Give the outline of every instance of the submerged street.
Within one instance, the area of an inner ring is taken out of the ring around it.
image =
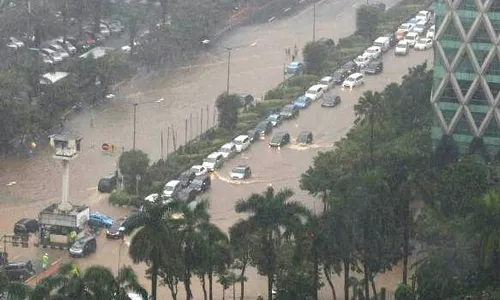
[[[215,98],[226,89],[227,63],[227,47],[243,46],[231,52],[230,91],[251,93],[258,98],[281,81],[285,58],[284,49],[296,45],[301,49],[312,37],[312,6],[287,19],[237,29],[226,37],[218,47],[209,53],[204,54],[191,65],[159,75],[136,79],[122,87],[116,97],[92,112],[85,112],[77,116],[65,127],[83,134],[84,148],[80,156],[71,163],[70,195],[73,203],[86,204],[115,218],[126,215],[128,209],[111,207],[107,203],[107,197],[98,193],[95,187],[100,176],[114,172],[119,154],[111,155],[102,153],[100,146],[104,141],[126,149],[132,149],[133,131],[133,102],[144,103],[137,106],[137,128],[136,145],[155,161],[161,156],[160,137],[162,130],[166,140],[168,127],[173,125],[177,130],[178,144],[184,142],[184,120],[193,114],[193,124],[199,124],[201,120],[196,117],[202,109],[209,108],[209,126],[213,123],[212,115]],[[234,213],[234,205],[238,199],[247,197],[250,193],[261,193],[270,183],[276,188],[291,187],[296,193],[293,200],[301,201],[313,210],[321,208],[319,201],[299,190],[298,181],[317,153],[333,149],[333,144],[346,134],[354,120],[353,106],[365,90],[381,91],[390,82],[399,82],[411,67],[433,59],[433,51],[411,51],[407,57],[395,57],[391,50],[384,55],[384,70],[382,74],[366,77],[365,85],[351,90],[342,90],[338,85],[330,92],[342,97],[342,103],[336,108],[322,108],[317,102],[301,112],[299,118],[285,123],[275,130],[289,132],[293,141],[301,130],[311,130],[314,135],[314,144],[308,147],[299,147],[293,143],[278,150],[268,148],[267,141],[255,142],[247,151],[227,162],[225,166],[214,175],[211,191],[206,194],[209,200],[213,223],[225,230],[242,216]],[[20,217],[35,217],[41,208],[59,199],[61,188],[61,164],[52,158],[50,150],[28,159],[0,162],[0,182],[3,186],[15,180],[15,185],[7,187],[14,196],[1,205],[0,226],[4,232],[11,232],[13,223]],[[352,34],[355,27],[355,6],[365,1],[325,0],[316,5],[316,38],[340,38]],[[128,255],[127,242],[107,241],[101,233],[95,255],[77,261],[82,266],[101,264],[115,270],[122,264],[132,264]],[[248,279],[246,291],[249,300],[266,290],[266,279],[250,269],[247,274]],[[253,178],[244,183],[236,183],[229,179],[229,170],[237,164],[247,164],[252,168]],[[401,279],[398,269],[388,274],[379,275],[376,279],[377,286],[393,288]],[[18,248],[10,253],[11,259],[41,257],[42,251],[36,248],[23,249]],[[145,264],[133,266],[142,282],[149,290],[150,282],[145,276]],[[67,251],[50,250],[51,261],[68,259]],[[170,293],[166,287],[159,287],[159,299],[170,299]],[[195,280],[193,286],[196,300],[202,295],[200,284]],[[330,299],[331,293],[326,285],[321,291],[322,299]],[[335,278],[339,297],[342,278]],[[214,296],[221,299],[221,288],[217,285]],[[179,286],[179,298],[184,296],[183,287]],[[199,134],[199,127],[194,127],[193,135]],[[398,1],[383,1],[389,6]],[[232,295],[231,287],[226,293]]]

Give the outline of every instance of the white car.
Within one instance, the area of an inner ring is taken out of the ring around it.
[[[182,185],[181,185],[179,180],[171,180],[165,184],[163,192],[163,196],[168,197],[173,197],[178,191],[182,189]]]
[[[111,33],[109,29],[105,24],[101,23],[100,26],[100,32],[103,36],[107,37],[110,36]]]
[[[365,84],[364,83],[364,75],[360,73],[353,73],[347,78],[346,78],[342,84],[342,88],[349,88],[351,89],[357,86]]]
[[[221,153],[217,152],[213,152],[204,159],[202,166],[206,168],[209,172],[213,172],[214,170],[219,168],[223,165],[224,157]]]
[[[5,45],[8,47],[14,49],[18,49],[24,47],[24,42],[23,42],[18,39],[14,37],[10,37],[9,40],[9,42]]]
[[[414,47],[414,46],[419,38],[420,38],[419,34],[415,32],[411,32],[407,34],[404,40],[408,42],[409,47]]]
[[[208,171],[207,168],[202,165],[194,165],[189,169],[196,174],[195,175],[195,176],[199,176],[207,174]]]
[[[395,55],[407,55],[409,52],[409,46],[408,41],[405,40],[400,40],[396,46],[394,51]]]
[[[241,135],[232,140],[236,147],[236,152],[241,152],[247,149],[250,145],[251,141],[250,142],[250,137],[247,135]]]
[[[149,202],[154,203],[158,200],[159,194],[155,193],[153,193],[144,198],[145,201]],[[162,195],[161,198],[163,204],[166,204],[172,201],[171,198],[167,197],[166,197]]]
[[[47,48],[44,48],[40,50],[42,53],[48,56],[56,63],[63,61],[63,57],[57,52],[51,49]]]
[[[323,77],[318,83],[323,89],[325,92],[329,90],[330,88],[334,86],[334,82],[333,77],[329,76],[325,76],[327,77]]]
[[[429,38],[419,38],[414,47],[415,50],[425,50],[429,49],[433,47],[433,40]]]
[[[57,44],[62,46],[68,53],[72,54],[76,54],[77,50],[75,46],[68,41],[64,41],[64,38],[62,37],[60,37],[54,40]]]
[[[304,96],[314,101],[319,99],[323,96],[324,92],[322,85],[316,84],[311,87],[306,91]]]
[[[55,51],[64,59],[68,58],[70,55],[62,46],[56,43],[49,45],[48,48]]]
[[[435,33],[435,25],[431,26],[428,30],[426,34],[426,38],[434,39]]]
[[[376,46],[372,46],[365,50],[365,51],[363,55],[364,56],[372,57],[370,58],[376,60],[382,57],[382,51],[381,47]]]
[[[359,68],[363,68],[367,66],[371,61],[372,60],[370,56],[359,55],[354,61]]]
[[[421,20],[419,21],[418,21],[414,28],[413,27],[412,32],[415,32],[419,34],[419,35],[423,35],[427,26],[427,23],[425,21]]]
[[[231,158],[232,157],[236,154],[237,150],[236,151],[236,146],[234,143],[230,142],[223,145],[218,151],[219,152],[223,155],[225,159]]]
[[[429,11],[421,10],[423,11],[419,11],[415,17],[417,20],[421,21],[425,21],[425,25],[426,24],[430,21],[431,17],[431,13]]]

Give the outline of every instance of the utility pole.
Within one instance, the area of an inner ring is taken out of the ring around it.
[[[316,20],[316,1],[313,5],[313,42],[315,42],[315,36]]]
[[[134,103],[133,106],[134,107],[133,110],[133,150],[137,149],[136,148],[136,116],[138,103]]]
[[[231,52],[232,48],[228,47],[226,48],[228,51],[228,59],[227,76],[227,81],[226,94],[229,95],[230,77],[230,68],[231,56]]]

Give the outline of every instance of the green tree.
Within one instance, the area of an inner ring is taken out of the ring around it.
[[[251,264],[252,252],[257,246],[258,237],[250,226],[253,225],[244,220],[240,220],[229,228],[230,243],[235,261],[234,266],[241,271],[236,279],[240,282],[240,300],[244,300],[245,290],[245,284],[246,278],[245,274],[247,267]]]
[[[315,42],[310,42],[306,44],[303,50],[303,55],[304,61],[306,68],[307,73],[317,75],[321,75],[324,70],[325,64],[334,48],[333,45],[320,40]]]
[[[245,200],[238,200],[235,208],[237,213],[247,213],[250,215],[247,221],[252,229],[258,234],[261,241],[253,259],[261,273],[266,275],[268,280],[268,298],[272,298],[272,293],[274,277],[277,273],[277,252],[284,238],[288,238],[298,233],[303,225],[303,221],[310,213],[303,205],[297,202],[287,202],[294,195],[291,189],[285,189],[275,193],[273,187],[268,187],[264,193],[260,194],[252,194]]]
[[[356,10],[356,33],[372,41],[376,35],[377,30],[385,9],[385,4],[367,4],[363,5]]]
[[[375,126],[378,121],[383,119],[383,115],[382,104],[383,98],[382,94],[378,92],[366,91],[363,96],[359,98],[359,101],[354,107],[356,119],[355,120],[355,124],[360,124],[362,125],[367,124],[369,127],[369,145],[370,161],[372,168],[374,165],[374,159],[373,155],[375,142]]]
[[[121,174],[123,175],[125,187],[129,194],[135,194],[139,186],[136,186],[136,176],[144,177],[147,171],[149,164],[149,159],[146,153],[140,150],[130,150],[122,153],[119,159],[119,166]]]
[[[168,213],[171,207],[160,202],[156,203],[145,203],[141,212],[132,216],[128,219],[125,233],[129,235],[133,233],[130,243],[129,253],[134,263],[145,262],[150,266],[151,282],[151,292],[152,300],[157,300],[157,283],[160,267],[165,266],[169,263],[171,259],[179,257],[178,229],[179,224],[176,220],[169,217]]]
[[[475,233],[479,235],[480,255],[480,259],[484,268],[487,270],[497,270],[500,266],[500,194],[494,190],[490,190],[487,194],[482,197],[478,202],[477,208],[472,219],[471,225]]]
[[[405,284],[399,284],[395,292],[395,300],[415,300],[415,298],[413,292],[409,286]]]
[[[233,94],[228,95],[224,93],[218,96],[216,100],[216,104],[218,119],[218,125],[223,128],[231,132],[234,130],[236,125],[238,121],[238,111],[241,106],[239,95]]]

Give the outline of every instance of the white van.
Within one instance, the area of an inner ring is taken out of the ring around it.
[[[379,37],[374,41],[373,46],[376,46],[381,48],[382,52],[387,52],[390,47],[390,41],[389,37]]]
[[[407,41],[410,48],[414,47],[416,43],[419,38],[419,34],[415,32],[409,32],[404,39],[406,41]]]
[[[435,25],[431,26],[428,30],[426,34],[426,38],[434,39],[435,33]]]

